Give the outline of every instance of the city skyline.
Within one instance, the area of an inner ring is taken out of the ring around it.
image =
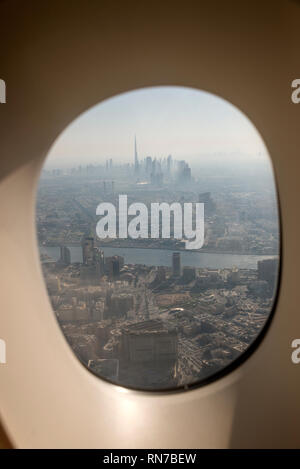
[[[150,155],[159,159],[170,154],[177,160],[184,159],[191,164],[223,158],[226,162],[237,161],[242,164],[255,161],[269,164],[268,152],[260,135],[248,118],[233,105],[221,98],[207,92],[184,87],[153,87],[128,92],[108,99],[94,106],[75,119],[58,137],[51,148],[46,161],[46,168],[51,169],[55,167],[66,168],[82,164],[105,164],[106,158],[112,158],[117,164],[132,163],[133,143],[137,138],[139,159],[143,159]]]

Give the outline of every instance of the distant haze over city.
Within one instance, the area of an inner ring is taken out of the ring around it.
[[[150,155],[157,158],[165,157],[170,154],[177,160],[184,159],[196,169],[198,165],[216,165],[233,162],[242,167],[254,163],[269,166],[267,151],[260,135],[246,116],[233,105],[221,98],[206,92],[184,87],[153,87],[128,92],[106,100],[89,109],[69,125],[56,140],[49,153],[45,169],[68,168],[73,166],[91,164],[105,164],[106,159],[111,158],[117,163],[132,163],[134,140],[136,134],[139,159]]]

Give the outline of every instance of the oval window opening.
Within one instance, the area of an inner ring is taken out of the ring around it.
[[[270,158],[259,134],[248,118],[229,102],[209,93],[185,87],[154,87],[128,92],[107,100],[85,112],[66,128],[51,149],[41,174],[37,196],[36,218],[41,264],[53,310],[68,342],[79,360],[95,374],[116,384],[142,390],[172,390],[204,383],[230,370],[246,357],[260,338],[272,311],[277,291],[280,253],[280,234],[276,187]]]

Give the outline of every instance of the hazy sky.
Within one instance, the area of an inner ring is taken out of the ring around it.
[[[46,164],[47,168],[75,166],[79,164],[104,163],[107,158],[112,158],[116,161],[133,162],[134,154],[134,137],[136,133],[139,159],[149,156],[163,157],[171,154],[176,159],[185,159],[191,164],[195,163],[206,154],[219,153],[239,153],[244,155],[245,161],[249,158],[261,159],[267,153],[262,139],[250,121],[236,108],[226,101],[209,93],[189,88],[175,87],[153,87],[125,93],[109,99],[91,108],[70,124],[58,138],[50,151]]]

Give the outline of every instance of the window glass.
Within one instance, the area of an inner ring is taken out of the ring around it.
[[[54,313],[69,344],[80,361],[94,373],[114,383],[139,389],[160,390],[181,388],[207,380],[237,361],[259,336],[272,310],[278,282],[279,252],[279,220],[276,190],[271,162],[265,146],[258,132],[245,115],[228,102],[207,92],[181,87],[154,87],[129,92],[107,100],[87,111],[68,126],[56,141],[51,149],[41,174],[37,196],[36,223],[42,269]]]

